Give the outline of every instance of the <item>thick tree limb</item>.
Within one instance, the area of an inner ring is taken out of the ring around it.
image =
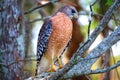
[[[91,72],[91,68],[90,70],[91,67],[95,62],[98,58],[95,56],[100,56],[101,55],[107,50],[114,44],[120,40],[120,25],[117,29],[106,38],[95,48],[84,58],[85,59],[81,61],[74,66],[70,71],[65,74],[64,75],[64,76],[60,78],[60,80],[63,79],[61,80],[68,78],[70,78],[74,76],[79,76],[85,74],[87,74]],[[92,59],[89,59],[90,58]],[[109,68],[108,69],[109,71]]]
[[[84,45],[79,48],[75,54],[71,59],[65,66],[63,66],[65,67],[60,70],[54,73],[53,74],[51,78],[50,79],[50,80],[54,80],[58,79],[64,75],[64,74],[68,72],[68,73],[72,70],[70,70],[73,66],[74,65],[78,63],[79,64],[78,62],[81,61],[79,57],[81,57],[90,46],[94,41],[100,32],[105,28],[111,17],[113,13],[120,5],[120,0],[116,0],[113,4],[108,10],[105,14],[103,18],[100,22],[98,26],[97,27],[90,36],[88,40],[86,41]],[[84,64],[85,67],[87,64],[85,64],[81,62],[80,63],[82,64],[82,68]],[[88,62],[90,61],[86,62],[86,63],[90,63]],[[82,71],[85,72],[85,71],[86,70]],[[90,66],[93,64],[89,65]]]

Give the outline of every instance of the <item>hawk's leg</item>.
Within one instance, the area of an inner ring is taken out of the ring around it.
[[[59,66],[59,68],[62,68],[63,67],[63,63],[61,58],[59,57],[57,57]]]
[[[51,61],[52,64],[51,64],[49,69],[48,72],[55,72],[56,70],[53,59]]]

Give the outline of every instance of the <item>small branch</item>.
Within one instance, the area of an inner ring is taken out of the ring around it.
[[[117,63],[112,66],[104,68],[105,69],[99,69],[93,70],[89,73],[87,74],[94,74],[103,73],[108,71],[112,71],[111,70],[116,68],[120,66],[120,61],[117,62]]]
[[[87,19],[89,19],[88,32],[88,37],[89,39],[90,31],[91,23],[92,23],[93,11],[92,7],[100,0],[95,0],[94,2],[90,4],[90,9],[89,18]]]
[[[88,31],[88,39],[90,34],[90,29],[92,21],[92,15],[93,17],[92,11],[89,16],[89,20]]]
[[[50,4],[53,3],[58,2],[58,0],[53,0],[55,1],[50,1],[47,3],[36,7],[32,8],[27,11],[24,12],[24,14],[28,14],[40,8]]]
[[[113,50],[111,48],[111,54],[113,57],[112,56],[113,62],[114,63],[116,63],[116,60],[113,53]],[[120,79],[120,77],[118,69],[117,68],[115,69],[118,79]]]
[[[99,0],[95,0],[91,5],[91,7],[95,5]]]
[[[44,20],[51,17],[52,16],[48,16],[46,17],[40,18],[33,20],[27,22],[28,24],[31,23],[29,24],[39,21]],[[79,12],[76,14],[81,15],[89,15],[89,13],[84,11],[85,12]],[[99,14],[93,14],[91,15],[96,16],[103,17],[103,15]],[[73,14],[72,16],[74,16]]]
[[[46,17],[40,18],[27,22],[29,25],[29,23],[33,23],[39,21],[44,20],[51,17],[52,16],[48,16]]]
[[[26,61],[36,61],[36,59],[22,59],[24,60],[20,60],[12,62],[8,64],[6,64],[0,63],[1,66],[8,68],[10,66],[19,62]]]
[[[90,11],[88,21],[89,19],[88,31],[88,37],[89,39],[90,29],[91,24],[92,20],[93,14],[92,6],[94,6],[94,5],[97,1],[98,0],[94,1],[94,3],[90,4]]]
[[[29,23],[33,23],[39,21],[44,20],[51,17],[52,16],[48,16],[46,17],[40,18],[33,20],[26,22]],[[89,15],[89,12],[83,11],[85,12],[80,11],[82,12],[78,12],[78,15]],[[93,16],[97,16],[102,18],[104,16],[101,14],[92,13]],[[119,19],[115,19],[118,21],[120,21]],[[113,29],[109,28],[109,29],[113,31]],[[114,17],[111,18],[114,19]],[[74,15],[73,14],[73,16],[74,16]]]

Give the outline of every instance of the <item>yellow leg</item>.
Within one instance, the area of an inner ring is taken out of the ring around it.
[[[48,72],[55,72],[56,70],[53,59],[52,59],[50,68],[49,68]]]
[[[58,57],[57,56],[59,67],[60,68],[64,67],[63,66],[62,60]]]

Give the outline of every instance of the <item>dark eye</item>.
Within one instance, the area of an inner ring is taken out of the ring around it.
[[[76,12],[73,8],[71,11],[72,13],[76,13]]]

